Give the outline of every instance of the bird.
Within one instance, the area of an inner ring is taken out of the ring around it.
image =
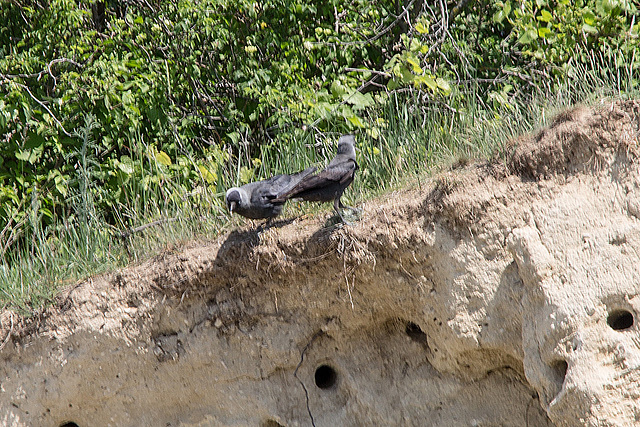
[[[334,209],[344,224],[349,224],[345,220],[340,210],[345,208],[341,201],[341,197],[345,189],[351,184],[354,179],[355,173],[359,167],[356,161],[355,142],[355,136],[350,134],[341,136],[338,141],[337,154],[330,162],[326,168],[317,174],[313,175],[308,175],[290,188],[282,190],[273,201],[279,203],[289,199],[300,199],[305,201],[328,202],[333,202]]]
[[[228,209],[231,213],[236,213],[246,218],[253,219],[267,219],[266,225],[270,224],[271,221],[282,212],[283,206],[286,200],[275,200],[278,194],[287,191],[297,184],[306,177],[316,172],[317,167],[309,167],[309,168],[291,175],[287,174],[280,174],[265,180],[249,183],[239,187],[233,187],[228,189],[225,196],[225,202]]]

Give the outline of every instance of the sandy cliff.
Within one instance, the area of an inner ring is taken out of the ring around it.
[[[640,336],[637,318],[640,308],[640,102],[628,101],[566,111],[540,133],[513,142],[505,159],[451,170],[429,181],[364,204],[364,218],[352,227],[323,228],[323,218],[299,219],[259,235],[249,229],[234,231],[212,243],[182,247],[137,266],[87,281],[65,291],[56,305],[30,320],[5,311],[0,318],[4,345],[0,354],[0,424],[22,426],[141,426],[255,425],[260,426],[410,425],[431,426],[627,426],[640,424]]]

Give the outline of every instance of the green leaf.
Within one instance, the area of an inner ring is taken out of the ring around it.
[[[231,140],[234,145],[238,144],[240,139],[240,134],[237,132],[231,132],[226,135],[231,139]]]
[[[503,9],[503,10],[505,17],[508,17],[511,12],[512,8],[511,3],[510,1],[507,1],[504,6]]]
[[[421,74],[423,71],[421,67],[420,66],[418,58],[412,55],[407,55],[406,61],[412,66],[412,71],[416,74]]]
[[[538,29],[538,37],[546,39],[550,34],[551,36],[552,32],[549,28],[545,27],[541,27],[539,28]]]
[[[436,84],[438,88],[442,90],[445,95],[449,95],[451,92],[451,88],[449,84],[446,80],[443,79],[438,77],[437,79],[436,77]]]
[[[417,23],[415,27],[416,31],[421,34],[427,34],[429,31],[428,21],[427,23],[424,23],[421,21]]]
[[[363,94],[357,91],[353,91],[355,92],[351,95],[345,95],[344,98],[345,102],[349,103],[353,105],[358,109],[360,109],[374,105],[375,103],[371,94],[372,93]]]
[[[596,0],[596,5],[599,11],[604,15],[609,15],[609,14],[613,15],[616,8],[619,7],[621,2],[618,0],[598,0],[597,2]]]
[[[135,169],[134,170],[134,165],[132,159],[127,156],[122,156],[119,161],[118,160],[116,164],[119,169],[126,174],[129,175],[133,174]]]
[[[492,20],[496,23],[502,23],[503,20],[507,18],[511,12],[511,4],[510,2],[506,2],[502,9],[494,14]]]
[[[40,158],[44,150],[44,144],[45,140],[42,136],[34,133],[30,133],[27,140],[24,145],[23,149],[16,151],[15,156],[18,160],[26,161],[31,164],[35,164]]]
[[[247,183],[251,181],[254,177],[254,170],[243,166],[240,170],[240,180],[242,184]],[[210,180],[213,175],[203,166],[199,165],[198,166],[203,177],[206,180],[211,183],[216,180],[210,181]]]
[[[166,166],[170,166],[172,163],[171,158],[163,151],[157,151],[155,154],[155,159],[157,162]]]
[[[56,178],[55,182],[55,186],[57,190],[62,196],[66,197],[68,193],[68,187],[65,181],[58,181]]]
[[[404,83],[411,83],[415,81],[416,76],[413,74],[411,72],[408,68],[403,66],[400,70],[401,80]]]
[[[131,104],[127,105],[127,107],[138,115],[141,115],[141,112],[139,108],[133,104]]]
[[[422,47],[422,45],[419,39],[415,38],[412,38],[409,45],[409,51],[414,52],[419,51]]]
[[[395,78],[393,78],[389,80],[387,84],[387,89],[391,91],[395,90],[396,89],[401,86],[399,79]]]
[[[537,17],[537,20],[544,22],[550,22],[553,18],[552,14],[548,11],[544,9],[540,11],[541,15]]]
[[[435,92],[436,91],[438,86],[435,79],[431,76],[426,75],[422,75],[420,76],[416,76],[414,84],[417,86],[422,85],[420,84],[425,85],[430,89]]]
[[[596,22],[596,17],[594,13],[591,10],[587,9],[587,10],[583,12],[582,18],[583,18],[585,24],[591,26],[595,26]]]
[[[524,44],[528,44],[534,41],[538,38],[538,33],[536,29],[534,28],[527,28],[525,32],[522,34],[518,40],[519,43]]]
[[[366,131],[367,134],[374,139],[378,139],[379,138],[381,134],[380,130],[376,127],[372,127]],[[380,154],[380,151],[376,146],[372,147],[372,154],[376,156]]]
[[[126,62],[125,61],[125,66],[129,67],[130,68],[141,68],[142,66],[142,60],[138,59],[134,60],[130,60]]]
[[[354,115],[346,118],[352,124],[357,127],[362,128],[366,127],[365,126],[364,122],[358,116]]]
[[[336,97],[341,97],[346,94],[347,94],[347,88],[338,80],[334,80],[331,84],[330,89],[332,94]]]

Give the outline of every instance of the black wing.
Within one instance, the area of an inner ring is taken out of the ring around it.
[[[252,193],[252,199],[262,204],[273,202],[280,202],[273,199],[276,199],[279,193],[286,192],[298,184],[302,180],[315,172],[318,169],[315,167],[309,167],[309,168],[291,175],[285,174],[281,174],[259,182],[259,189],[258,189]]]
[[[338,163],[328,167],[316,175],[306,177],[288,191],[284,191],[278,195],[276,200],[280,201],[290,198],[295,198],[297,194],[307,191],[320,189],[338,184],[343,185],[353,179],[354,174],[358,167],[354,160],[350,159],[346,161]]]

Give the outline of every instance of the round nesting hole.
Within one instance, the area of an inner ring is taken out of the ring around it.
[[[634,323],[634,319],[632,313],[626,310],[615,310],[610,313],[607,319],[607,324],[613,329],[619,331],[628,329],[632,327]]]
[[[315,383],[319,389],[330,389],[336,384],[338,375],[335,369],[328,365],[321,365],[316,369],[315,374]]]
[[[79,427],[77,423],[73,422],[69,421],[71,422],[66,422],[61,424],[60,427]]]

